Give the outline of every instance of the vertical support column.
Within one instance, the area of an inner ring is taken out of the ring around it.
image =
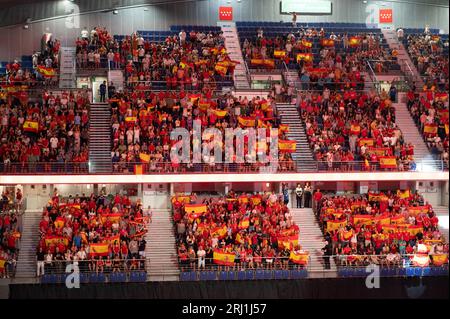
[[[174,195],[174,184],[172,183],[170,183],[169,191],[169,195],[172,196]]]
[[[369,188],[369,182],[365,181],[361,181],[360,183],[359,181],[359,188],[358,190],[359,194],[366,194],[368,192]]]
[[[140,182],[137,186],[137,194],[138,198],[142,198],[143,194],[143,184],[141,183]]]

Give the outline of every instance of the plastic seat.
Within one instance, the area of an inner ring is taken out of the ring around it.
[[[180,281],[188,281],[190,280],[190,276],[189,272],[181,272],[180,275]]]
[[[282,271],[280,270],[276,270],[275,269],[274,274],[275,279],[283,279],[282,276]]]
[[[255,279],[255,275],[253,270],[247,270],[245,271],[246,273],[246,280],[253,280]]]
[[[219,280],[228,280],[228,273],[225,271],[220,271],[219,274]]]
[[[273,279],[273,272],[270,270],[265,270],[264,273],[264,279],[269,280],[269,279]]]
[[[241,271],[237,272],[237,280],[246,280],[246,272],[244,271]]]
[[[255,275],[255,279],[259,280],[263,280],[264,278],[264,271],[259,269],[257,271],[256,269]]]
[[[202,281],[208,280],[208,273],[206,271],[202,271],[200,272],[199,273],[199,280]]]

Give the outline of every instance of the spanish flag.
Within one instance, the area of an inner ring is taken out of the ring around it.
[[[186,203],[190,203],[190,196],[184,195],[180,195],[182,196],[176,196],[172,197],[171,202],[174,203],[177,201],[184,204]]]
[[[219,118],[223,118],[229,113],[225,110],[214,110],[215,115]]]
[[[148,163],[150,162],[150,156],[149,154],[141,153],[140,152],[139,157],[141,161],[141,162]]]
[[[360,45],[360,41],[361,41],[359,37],[351,37],[349,40],[349,46],[352,47],[356,47]]]
[[[36,71],[45,77],[52,77],[56,75],[56,73],[54,69],[50,67],[51,68],[49,68],[42,66],[37,66]]]
[[[119,222],[122,216],[122,214],[118,213],[114,213],[110,214],[103,214],[101,215],[101,219],[102,223],[105,223],[107,220],[108,218],[112,223],[117,222]]]
[[[274,58],[279,58],[277,59],[284,58],[286,56],[286,52],[281,50],[275,50],[274,53]]]
[[[369,147],[367,151],[368,154],[370,155],[374,154],[379,157],[381,157],[385,156],[386,152],[389,152],[390,149],[386,147]]]
[[[59,205],[59,209],[69,208],[70,209],[77,209],[77,210],[81,209],[81,208],[80,204],[72,203],[74,204],[62,203]]]
[[[139,164],[135,164],[134,167],[134,174],[137,175],[143,175],[143,165]]]
[[[260,65],[264,65],[264,60],[262,59],[251,59],[251,65],[260,66]]]
[[[211,106],[211,102],[205,101],[199,101],[198,104],[198,106],[201,111],[206,112],[207,109]]]
[[[339,229],[341,226],[344,227],[347,225],[347,221],[345,220],[343,221],[327,221],[327,231],[330,231]]]
[[[342,233],[342,238],[347,241],[351,239],[353,235],[353,230],[345,231],[345,229]]]
[[[391,221],[389,216],[387,215],[380,215],[382,216],[378,216],[374,218],[374,222],[376,223],[380,223],[382,225],[390,225]]]
[[[332,207],[328,207],[327,209],[326,207],[326,212],[329,214],[331,214],[335,212],[335,209]]]
[[[64,219],[62,218],[64,217],[58,216],[55,221],[54,224],[56,228],[63,228],[65,223]]]
[[[354,214],[353,219],[354,224],[371,225],[373,221],[373,217],[372,216],[364,215],[355,215]]]
[[[0,271],[4,271],[6,260],[2,259],[0,259]]]
[[[425,124],[424,129],[424,133],[433,134],[437,134],[438,126],[435,124]]]
[[[130,123],[132,122],[133,123],[137,121],[137,118],[133,116],[129,117],[125,117],[125,122]]]
[[[216,226],[215,228],[211,229],[211,231],[210,233],[212,237],[216,236],[216,234],[218,238],[221,239],[225,237],[226,237],[227,232],[227,228],[226,225],[222,225],[224,226]]]
[[[449,125],[447,122],[444,126],[446,135],[449,135]]]
[[[39,129],[39,123],[36,121],[25,121],[23,125],[23,130],[26,132],[30,132],[37,133]]]
[[[289,132],[289,125],[285,124],[280,124],[279,129],[279,131],[284,132]]]
[[[215,69],[215,70],[219,75],[224,76],[226,75],[228,70],[227,67],[222,65],[216,64]]]
[[[358,208],[361,207],[361,203],[360,202],[356,202],[351,205],[351,210],[354,211]]]
[[[359,140],[359,145],[360,147],[364,145],[371,147],[374,145],[374,139],[370,138],[362,138],[360,139]]]
[[[398,231],[398,227],[395,225],[383,225],[382,228],[383,232],[391,232],[396,233]]]
[[[391,220],[391,224],[401,224],[405,222],[405,218],[403,216],[399,215],[392,217]]]
[[[308,63],[313,61],[313,54],[311,53],[301,53],[297,54],[297,62],[301,62],[299,61],[303,60]]]
[[[449,110],[447,109],[443,109],[438,111],[438,116],[441,118],[448,119],[449,117]]]
[[[436,255],[432,255],[433,264],[436,266],[441,266],[447,263],[448,263],[448,254],[440,254]],[[1,267],[1,259],[0,261],[0,269]]]
[[[291,249],[291,244],[293,247],[297,247],[299,243],[298,236],[299,235],[292,235],[290,236],[278,236],[277,240],[278,246],[278,248],[284,248]]]
[[[204,230],[209,230],[209,224],[207,224],[203,222],[202,222],[198,224],[197,228],[197,232],[202,233],[203,233]]]
[[[429,210],[427,206],[409,206],[408,208],[408,212],[411,214],[416,215],[422,213],[428,213]]]
[[[238,119],[238,121],[241,126],[248,127],[254,127],[255,125],[255,118],[253,117],[245,117],[239,116]]]
[[[197,100],[201,98],[201,94],[189,94],[188,96],[189,100],[193,103]]]
[[[207,212],[207,206],[204,204],[185,204],[185,212],[188,213],[203,213]]]
[[[404,190],[404,191],[399,190],[397,191],[397,195],[399,198],[406,199],[410,197],[410,193],[409,188],[408,190]]]
[[[395,156],[385,156],[379,158],[380,168],[393,168],[393,169],[397,168],[397,161]]]
[[[370,192],[369,190],[368,195],[369,202],[370,201],[379,201],[383,198],[384,194],[382,193],[378,193]]]
[[[304,48],[308,49],[312,48],[313,44],[312,41],[310,41],[303,39],[301,42],[301,47]]]
[[[361,128],[359,124],[352,124],[350,128],[350,134],[355,135],[359,135],[361,130]]]
[[[231,253],[227,253],[222,251],[223,250],[215,249],[213,253],[213,261],[215,264],[227,266],[233,266],[234,264],[235,254]]]
[[[107,256],[108,254],[108,243],[97,243],[95,244],[90,244],[90,255],[93,256]]]
[[[305,252],[303,253],[292,251],[291,250],[290,256],[289,260],[290,259],[293,263],[303,265],[307,265],[309,260],[309,253]]]
[[[418,234],[419,233],[423,233],[423,228],[421,226],[415,225],[409,225],[409,228],[408,226],[407,231],[411,234],[409,235],[414,236]]]
[[[243,239],[241,234],[239,233],[236,235],[235,242],[239,244],[243,244],[244,243],[244,239]]]
[[[245,195],[241,195],[238,197],[239,203],[248,203],[249,200],[247,196]]]
[[[263,61],[263,65],[267,67],[268,68],[274,68],[275,66],[275,61],[270,59],[266,59],[264,60]]]
[[[435,94],[435,100],[445,102],[448,98],[448,93],[442,92],[438,92],[436,93]],[[448,116],[448,110],[446,110],[447,112],[447,118]]]
[[[114,236],[106,237],[104,238],[104,242],[109,244],[113,245],[117,243],[120,243],[120,235],[116,235]]]
[[[284,140],[279,140],[278,147],[279,147],[279,151],[282,152],[292,153],[296,151],[296,141]]]
[[[238,227],[240,230],[243,229],[247,229],[249,226],[249,217],[246,217],[240,221],[239,222]]]
[[[47,247],[53,244],[55,245],[61,242],[62,243],[66,246],[68,245],[68,239],[64,237],[61,236],[49,235],[45,237],[45,243]]]
[[[257,195],[253,195],[251,198],[252,204],[255,205],[255,206],[260,204],[261,202],[261,197]]]
[[[334,47],[335,43],[334,44],[334,40],[330,39],[322,39],[321,41],[321,45],[324,47]]]

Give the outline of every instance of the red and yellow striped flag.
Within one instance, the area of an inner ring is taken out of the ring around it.
[[[395,216],[391,217],[391,224],[401,224],[405,222],[405,220],[404,216],[400,215]]]
[[[438,128],[439,127],[435,124],[425,124],[424,129],[424,133],[433,134],[437,134]]]
[[[243,229],[247,229],[249,226],[249,217],[246,217],[240,221],[239,222],[238,227],[240,230]]]
[[[68,245],[68,239],[64,237],[60,236],[51,235],[47,235],[45,238],[45,243],[47,247],[53,244],[55,245],[61,242],[62,243],[66,246]]]
[[[139,164],[135,164],[134,167],[134,174],[137,175],[143,175],[143,165]]]
[[[241,234],[239,233],[236,235],[235,242],[239,244],[243,244],[244,242],[244,240]]]
[[[351,239],[353,235],[353,230],[349,230],[349,231],[344,230],[342,233],[342,237],[344,241],[345,240],[347,241]]]
[[[89,245],[90,249],[90,255],[93,256],[107,256],[108,254],[108,243],[97,243],[95,244],[91,244]]]
[[[409,225],[406,230],[410,233],[410,235],[414,236],[418,234],[419,233],[423,233],[423,227],[416,225]]]
[[[303,265],[307,265],[309,260],[309,253],[305,252],[301,253],[299,252],[291,251],[290,256],[290,258],[289,258],[293,263]]]
[[[282,132],[289,132],[289,125],[285,124],[280,124],[279,127],[279,131]]]
[[[239,203],[248,203],[249,201],[248,197],[245,195],[241,195],[238,197]]]
[[[345,220],[343,221],[327,221],[327,231],[330,231],[339,229],[341,226],[344,227],[347,225],[347,221]]]
[[[238,121],[241,126],[250,127],[254,127],[255,125],[255,118],[253,117],[245,117],[239,116],[238,119]]]
[[[446,135],[449,135],[449,125],[447,122],[444,126]]]
[[[50,67],[51,68],[49,68],[42,66],[37,66],[36,71],[45,77],[52,77],[56,75],[56,73],[54,69]]]
[[[128,123],[135,123],[137,120],[138,119],[134,116],[130,116],[132,117],[125,117],[125,121]]]
[[[234,266],[235,254],[231,253],[228,253],[218,249],[215,249],[213,253],[213,261],[215,264],[227,266]]]
[[[397,161],[395,156],[385,156],[379,158],[380,168],[397,168]]]
[[[359,146],[365,145],[371,147],[373,146],[375,141],[374,140],[373,138],[362,138],[360,139],[359,140]]]
[[[113,213],[109,214],[103,214],[101,215],[101,219],[102,223],[104,223],[109,219],[112,223],[119,222],[122,217],[122,214],[118,213]]]
[[[350,37],[349,42],[349,46],[352,47],[356,47],[360,45],[360,43],[361,39],[358,37]]]
[[[399,190],[397,191],[397,195],[399,198],[406,199],[410,197],[411,195],[409,189],[408,190],[404,190],[404,191]]]
[[[188,213],[199,213],[201,214],[207,212],[207,206],[204,204],[185,204],[185,212]]]
[[[277,240],[278,246],[281,249],[285,248],[290,249],[291,249],[291,245],[293,247],[297,247],[299,243],[298,236],[299,235],[284,236],[280,235],[282,236],[278,236]]]
[[[313,43],[314,42],[303,39],[301,42],[301,47],[304,48],[308,49],[312,48],[313,44]]]
[[[439,254],[435,255],[432,255],[433,265],[437,266],[441,266],[447,263],[448,263],[448,254]]]
[[[257,195],[253,195],[251,198],[252,204],[255,205],[255,206],[260,204],[261,202],[261,197]]]
[[[330,39],[322,39],[321,41],[321,45],[324,47],[333,47],[335,45],[334,40]]]
[[[190,196],[184,195],[180,195],[182,196],[176,196],[172,197],[171,202],[174,203],[177,201],[184,204],[186,203],[190,203]]]
[[[215,115],[219,118],[221,118],[225,117],[228,113],[226,110],[214,110]]]
[[[150,162],[150,156],[149,154],[141,153],[140,152],[139,157],[141,161],[141,162],[148,163]]]
[[[6,261],[5,259],[0,259],[0,271],[1,271],[3,272],[5,267]]]
[[[286,52],[282,50],[275,50],[274,53],[274,58],[284,58],[286,56]]]
[[[408,212],[411,214],[416,215],[422,213],[428,213],[429,210],[427,206],[409,206],[408,208]]]
[[[28,120],[24,122],[23,126],[23,130],[26,132],[30,132],[37,133],[39,129],[39,123],[36,121],[28,121]]]
[[[361,128],[359,124],[352,124],[350,128],[350,134],[355,135],[359,135],[361,130]]]
[[[382,216],[377,216],[374,218],[374,222],[376,223],[380,223],[382,225],[389,225],[391,222],[390,217],[387,215],[380,215]]]
[[[306,62],[308,62],[308,63],[313,61],[313,54],[311,53],[299,53],[296,58],[298,63],[299,62],[302,60]]]
[[[226,66],[218,64],[215,65],[215,70],[219,75],[224,76],[227,74],[228,68]]]
[[[223,226],[217,226],[212,229],[211,229],[210,233],[212,237],[216,236],[220,239],[225,238],[227,233],[227,229],[226,225],[221,225]]]
[[[282,152],[292,153],[296,151],[296,141],[284,140],[279,140],[278,147],[279,147],[279,151]]]
[[[119,243],[120,241],[120,235],[116,235],[114,236],[106,237],[104,238],[104,242],[109,244],[114,245],[115,243]]]
[[[355,215],[354,214],[353,219],[354,224],[371,225],[373,222],[373,217],[368,215]]]
[[[64,218],[60,216],[56,218],[54,224],[56,228],[63,228],[65,223],[64,219],[62,219]]]
[[[201,111],[206,112],[207,109],[211,106],[211,102],[201,100],[198,102],[198,106]]]
[[[251,59],[251,65],[259,66],[260,65],[264,65],[264,60],[262,59]]]
[[[266,59],[264,60],[263,61],[263,65],[267,67],[268,68],[274,68],[275,66],[275,61],[270,59]]]

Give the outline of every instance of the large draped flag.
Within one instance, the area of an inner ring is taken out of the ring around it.
[[[263,65],[267,67],[268,68],[274,68],[275,66],[275,61],[271,59],[266,59],[264,60],[263,61]]]
[[[108,248],[109,244],[105,242],[104,243],[100,243],[92,244],[89,245],[90,249],[90,255],[93,256],[107,256],[108,254]]]
[[[218,64],[215,65],[215,70],[219,75],[224,76],[227,74],[228,70],[228,68],[226,66]]]
[[[404,216],[400,215],[396,215],[396,216],[391,217],[391,224],[401,224],[405,222],[405,220]]]
[[[311,53],[300,53],[298,54],[297,55],[297,62],[300,62],[302,60],[306,62],[308,62],[308,63],[313,61],[313,54]]]
[[[391,222],[389,215],[385,214],[386,215],[382,215],[374,217],[374,222],[378,224],[379,222],[380,224],[381,225],[389,225]]]
[[[385,156],[379,158],[380,168],[388,168],[393,169],[397,168],[397,161],[395,156]]]
[[[347,221],[345,220],[341,221],[327,221],[327,231],[330,231],[339,229],[341,227],[345,227],[347,225]]]
[[[238,119],[238,121],[241,126],[250,127],[254,127],[255,125],[255,118],[253,117],[245,117],[239,116]]]
[[[114,236],[106,237],[104,238],[104,242],[109,244],[113,245],[120,242],[120,235],[116,235]]]
[[[199,217],[203,214],[207,212],[207,206],[204,204],[185,204],[185,211],[187,214],[189,219],[193,220]]]
[[[309,253],[307,252],[301,252],[291,251],[290,256],[290,258],[289,258],[293,263],[298,264],[304,265],[308,264],[309,258]]]
[[[437,134],[438,128],[439,127],[435,124],[425,124],[424,129],[424,133],[431,134]]]
[[[190,196],[186,195],[179,195],[177,196],[173,196],[171,200],[172,203],[175,203],[177,201],[184,204],[189,203],[190,203]]]
[[[351,239],[354,233],[353,234],[353,230],[345,230],[342,232],[342,236],[343,240],[348,241]]]
[[[240,195],[238,198],[239,203],[245,203],[245,204],[249,202],[248,196],[244,195]]]
[[[368,147],[367,151],[366,149],[367,154],[371,155],[374,154],[379,157],[381,157],[385,156],[386,152],[389,152],[390,148],[386,147]]]
[[[409,206],[408,208],[408,212],[411,214],[416,215],[422,213],[428,213],[429,210],[427,206]]]
[[[23,130],[26,132],[30,132],[37,133],[39,130],[39,123],[36,121],[30,121],[28,120],[24,122],[23,126]]]
[[[322,39],[321,41],[321,45],[324,47],[334,47],[335,43],[334,44],[334,40],[330,39]]]
[[[279,140],[278,147],[280,152],[283,152],[292,153],[296,151],[296,141],[284,140]]]
[[[381,192],[380,193],[370,192],[369,190],[368,195],[369,202],[370,201],[382,201],[387,199],[386,195],[385,194]]]
[[[213,261],[215,264],[227,266],[233,266],[234,264],[235,254],[222,251],[223,250],[215,249],[213,253]]]
[[[125,117],[125,122],[129,123],[127,124],[131,123],[135,123],[137,120],[138,119],[134,116],[129,116]]]

